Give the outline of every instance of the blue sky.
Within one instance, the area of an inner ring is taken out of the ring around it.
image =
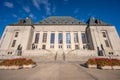
[[[17,22],[19,19],[29,17],[33,17],[31,18],[35,21],[33,22],[38,22],[43,19],[48,17],[49,16],[71,16],[76,18],[84,22],[86,22],[89,18],[91,16],[98,18],[108,23],[110,23],[117,27],[116,28],[120,36],[120,0],[0,0],[0,38],[4,30],[5,26],[11,23]]]

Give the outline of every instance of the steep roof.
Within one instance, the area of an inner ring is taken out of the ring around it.
[[[49,24],[54,25],[70,25],[74,24],[75,25],[82,24],[86,24],[72,17],[68,16],[52,16],[50,17],[49,17],[39,22],[38,24],[44,25],[44,24],[48,25],[47,24],[51,25]]]
[[[93,26],[111,26],[111,24],[103,22],[103,21],[99,19],[95,19],[94,17],[90,17],[88,21],[87,22],[88,25]]]
[[[111,24],[106,23],[100,20],[101,19],[95,19],[94,17],[88,18],[90,19],[86,22],[88,23],[85,23],[74,18],[70,16],[51,16],[37,23],[34,23],[32,19],[32,18],[21,19],[19,22],[11,24],[9,25],[16,25],[14,26],[18,25],[20,26],[24,25],[22,26],[27,25],[81,25],[96,26],[111,26]]]

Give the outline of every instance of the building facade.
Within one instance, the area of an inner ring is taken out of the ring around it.
[[[11,24],[7,26],[6,27],[1,38],[0,49],[0,54],[5,55],[18,55],[18,48],[21,47],[21,55],[25,56],[30,55],[43,55],[48,53],[53,54],[59,54],[63,53],[68,54],[75,54],[83,56],[101,56],[114,55],[119,56],[120,54],[120,46],[119,44],[120,42],[118,34],[115,28],[116,27],[112,25],[104,22],[98,19],[92,18],[92,17],[85,23],[78,20],[72,17],[68,16],[51,16],[37,23],[35,23],[29,18],[23,19],[16,23]]]

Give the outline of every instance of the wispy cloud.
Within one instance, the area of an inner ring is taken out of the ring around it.
[[[33,0],[33,5],[38,9],[40,9],[40,0]]]
[[[30,12],[30,8],[28,6],[24,6],[23,8],[25,11],[25,12],[29,13]]]
[[[54,5],[52,9],[52,13],[55,14],[56,10],[56,6]]]
[[[73,13],[76,14],[79,12],[79,8],[75,9]]]
[[[46,13],[47,15],[51,15],[51,9],[48,5],[44,8],[46,9]]]
[[[89,12],[88,13],[87,15],[88,17],[95,16],[93,17],[97,16],[93,13],[95,13],[95,10],[93,9]]]
[[[34,19],[36,19],[36,17],[31,13],[30,12],[29,17],[30,17]]]
[[[82,22],[85,22],[85,19],[81,19]]]
[[[13,8],[14,7],[13,3],[9,2],[4,2],[4,6],[8,7],[9,8]]]
[[[15,14],[13,14],[13,17],[15,18],[19,17]]]
[[[45,19],[47,17],[43,16],[42,15],[42,19]]]
[[[41,5],[44,5],[45,10],[47,15],[51,15],[51,10],[50,6],[51,4],[47,1],[49,0],[33,0],[33,4],[39,11],[41,8],[40,9]]]

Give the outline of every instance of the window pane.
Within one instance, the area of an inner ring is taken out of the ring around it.
[[[18,37],[18,32],[16,32],[15,35],[15,37]]]
[[[66,43],[71,43],[71,40],[70,33],[66,33]]]
[[[86,37],[85,33],[82,33],[82,43],[85,44],[86,42]]]
[[[54,48],[54,45],[50,45],[50,48]]]
[[[51,33],[51,39],[50,43],[54,43],[55,38],[55,34],[53,33]]]
[[[69,45],[67,45],[67,48],[71,48],[71,46]]]
[[[109,46],[108,40],[105,40],[106,47],[110,47]]]
[[[104,38],[105,36],[106,38],[106,33],[104,32],[102,32]]]
[[[46,43],[47,41],[47,33],[43,33],[43,43]]]
[[[62,45],[57,46],[60,48],[62,48]]]
[[[59,33],[58,38],[58,43],[62,44],[63,40],[62,42],[63,38],[62,33]]]
[[[15,47],[16,41],[17,40],[13,40],[12,47]]]
[[[74,33],[74,42],[76,43],[80,42],[78,40],[78,33]]]
[[[39,41],[39,35],[41,34],[37,33],[36,33],[35,37],[35,41],[33,42],[38,43]]]

